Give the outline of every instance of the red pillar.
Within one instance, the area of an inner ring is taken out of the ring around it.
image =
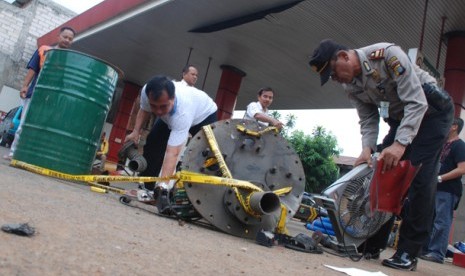
[[[127,128],[133,105],[135,100],[139,94],[141,87],[137,85],[132,83],[126,82],[121,96],[116,117],[110,134],[109,141],[109,149],[108,160],[115,162],[119,161],[118,160],[118,152],[121,148],[125,137],[127,133]]]
[[[246,76],[246,73],[235,67],[228,65],[221,65],[222,73],[215,101],[218,107],[217,115],[219,120],[228,119],[232,117],[241,83],[243,77]]]
[[[465,51],[463,50],[465,47],[465,31],[454,31],[446,34],[447,42],[447,50],[444,73],[445,83],[445,90],[449,92],[452,97],[454,102],[464,105],[465,83],[464,81],[465,77]],[[460,116],[461,110],[460,106],[456,106],[455,111],[455,116]]]

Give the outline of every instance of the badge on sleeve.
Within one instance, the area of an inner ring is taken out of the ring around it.
[[[387,62],[387,65],[390,66],[397,61],[397,57],[395,56],[391,57]]]
[[[405,71],[405,69],[400,63],[399,61],[398,63],[396,63],[393,69],[395,75],[398,76],[402,75]]]
[[[392,56],[387,62],[388,67],[390,67],[392,71],[393,71],[396,76],[400,76],[401,75],[405,72],[405,68],[401,65],[400,61],[398,60],[396,56]]]

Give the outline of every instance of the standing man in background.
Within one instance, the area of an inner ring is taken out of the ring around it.
[[[244,119],[252,120],[256,120],[260,125],[266,126],[270,125],[275,127],[281,130],[284,125],[283,123],[268,114],[269,107],[273,101],[274,95],[274,91],[269,87],[264,87],[259,90],[257,94],[258,101],[250,103],[247,107],[247,109],[244,115]]]
[[[459,138],[459,134],[463,128],[464,122],[461,118],[456,118],[450,130],[448,140],[444,146],[441,153],[440,162],[441,166],[437,180],[437,189],[436,196],[435,217],[432,232],[428,241],[423,249],[423,255],[419,258],[429,261],[440,263],[444,263],[444,259],[446,255],[450,231],[453,219],[453,212],[457,209],[462,193],[462,184],[461,179],[465,172],[465,143]]]
[[[185,66],[182,71],[182,80],[179,82],[181,83],[188,86],[194,87],[198,79],[198,70],[192,65],[189,64]]]
[[[57,46],[52,46],[44,45],[40,47],[35,52],[28,63],[27,66],[28,71],[24,80],[20,91],[21,105],[23,106],[21,118],[20,123],[16,132],[14,140],[11,146],[10,151],[8,155],[3,156],[4,159],[11,160],[13,156],[20,138],[22,130],[22,126],[25,120],[29,106],[30,102],[37,80],[38,76],[43,65],[46,57],[46,52],[51,49],[57,48],[61,49],[65,49],[69,48],[72,44],[75,35],[75,31],[70,27],[62,27],[58,36]]]
[[[437,87],[437,82],[433,77],[410,61],[406,53],[397,45],[390,43],[379,43],[356,49],[351,49],[327,39],[322,41],[314,51],[309,64],[320,76],[321,85],[325,84],[330,78],[342,84],[346,93],[359,116],[362,136],[362,152],[355,162],[355,166],[365,162],[372,166],[372,153],[376,150],[380,117],[386,120],[390,126],[391,139],[383,139],[382,151],[377,159],[384,161],[382,173],[396,167],[401,159],[410,160],[413,166],[421,166],[413,180],[408,192],[409,204],[400,229],[400,237],[396,253],[391,258],[383,260],[382,264],[392,268],[406,270],[416,270],[417,258],[430,233],[434,214],[434,204],[440,152],[447,138],[453,119],[454,108],[450,96],[444,91]],[[386,247],[393,220],[392,218],[373,236],[366,241],[365,250],[375,258],[379,258],[380,251]]]

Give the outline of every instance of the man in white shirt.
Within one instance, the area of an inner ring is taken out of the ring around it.
[[[189,133],[194,136],[201,128],[202,126],[210,124],[217,120],[217,107],[214,101],[204,92],[193,87],[186,86],[178,82],[171,81],[168,77],[161,75],[157,75],[150,80],[141,90],[140,110],[137,115],[133,132],[126,137],[126,141],[133,140],[137,145],[139,141],[141,127],[150,117],[151,113],[158,116],[146,140],[143,155],[147,162],[147,169],[139,175],[144,176],[155,176],[166,177],[174,174],[178,157],[182,150],[184,145],[188,138]],[[157,186],[164,190],[169,189],[168,184],[164,183],[158,183]],[[154,189],[154,183],[146,183],[146,189],[150,190]]]
[[[182,80],[179,82],[187,86],[195,87],[194,86],[198,79],[198,71],[194,66],[189,64],[184,67],[182,71]]]
[[[268,108],[271,104],[273,100],[274,95],[274,91],[269,87],[263,87],[258,92],[258,101],[250,103],[247,107],[247,109],[244,115],[244,119],[252,120],[256,120],[260,124],[264,126],[269,126],[269,125],[279,128],[277,129],[282,129],[283,123],[268,114]]]

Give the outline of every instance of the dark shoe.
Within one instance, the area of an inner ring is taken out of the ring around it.
[[[382,265],[396,269],[415,271],[417,266],[418,261],[416,257],[413,257],[409,254],[405,252],[396,252],[391,258],[383,260]]]
[[[364,251],[364,255],[365,259],[370,260],[370,259],[374,260],[378,260],[380,257],[381,249],[377,248],[369,248],[371,249],[367,249]]]
[[[303,252],[310,253],[318,254],[322,254],[323,252],[316,241],[309,236],[306,235],[302,233],[300,233],[293,238],[292,238],[288,244],[285,244],[285,247],[291,249]]]
[[[432,262],[443,264],[444,262],[444,260],[439,259],[429,254],[424,254],[426,255],[423,255],[419,257],[420,259]]]

